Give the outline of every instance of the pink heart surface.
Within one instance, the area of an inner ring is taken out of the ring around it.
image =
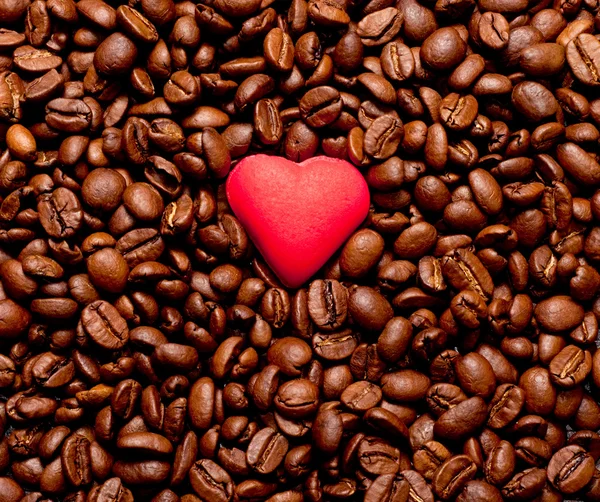
[[[368,187],[360,172],[348,162],[323,156],[314,157],[298,164],[284,158],[260,154],[243,158],[229,175],[226,186],[227,198],[232,209],[269,265],[287,287],[298,287],[319,270],[367,216],[370,204]]]

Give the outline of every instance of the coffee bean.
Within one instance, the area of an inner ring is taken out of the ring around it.
[[[294,47],[291,38],[279,28],[274,28],[265,36],[263,47],[267,62],[278,71],[287,72],[291,70],[294,62]]]
[[[117,349],[123,347],[127,342],[129,335],[129,331],[125,321],[114,307],[105,301],[100,300],[92,303],[85,308],[82,312],[81,321],[84,332],[96,343],[102,348],[111,349]]]
[[[349,312],[353,319],[362,327],[369,330],[377,330],[382,329],[385,325],[393,316],[393,311],[388,301],[379,293],[372,288],[360,286],[350,292],[348,304]]]
[[[549,372],[545,368],[537,367],[533,367],[523,373],[519,381],[519,387],[525,391],[525,406],[528,411],[532,413],[545,414],[555,407],[556,401],[556,391],[551,382]]]
[[[340,257],[340,267],[343,273],[350,277],[360,277],[366,275],[371,268],[375,265],[380,258],[383,251],[384,243],[383,239],[377,232],[367,229],[357,231],[345,244]]]
[[[502,440],[492,448],[484,465],[484,472],[487,481],[493,485],[500,486],[506,483],[512,476],[515,468],[516,456],[513,446],[507,441]]]
[[[573,302],[569,297],[563,296],[555,296],[539,303],[536,307],[535,312],[535,316],[543,327],[551,332],[572,329],[582,321],[584,313],[582,308]],[[557,315],[560,309],[561,314]],[[562,309],[567,308],[567,310]]]
[[[137,49],[134,43],[127,37],[119,33],[114,33],[104,40],[97,48],[94,57],[94,67],[100,75],[113,76],[123,74],[129,71],[133,65],[137,55]]]
[[[59,67],[62,63],[62,58],[47,50],[35,48],[29,45],[25,45],[16,49],[13,54],[14,64],[21,70],[34,73],[43,73]]]
[[[552,360],[549,367],[553,381],[562,387],[570,388],[583,381],[591,370],[592,366],[592,360],[589,351],[584,351],[573,345],[569,345],[559,352]]]
[[[348,386],[341,395],[341,402],[352,411],[360,412],[364,412],[372,408],[378,404],[381,399],[382,395],[381,389],[377,386],[369,382],[361,381]]]
[[[338,329],[344,322],[346,318],[348,309],[347,300],[347,292],[338,281],[331,281],[329,280],[323,281],[318,280],[311,283],[308,293],[308,311],[313,321],[320,329],[325,331]]]
[[[366,15],[358,24],[357,34],[360,36],[363,43],[367,47],[385,44],[395,37],[399,30],[403,20],[403,15],[399,10],[393,7],[388,7],[373,12]]]
[[[569,142],[561,144],[557,148],[557,157],[566,170],[579,181],[586,184],[596,185],[600,176],[600,165],[596,160],[592,158],[580,147],[573,143]]]
[[[317,128],[323,127],[331,123],[337,119],[341,112],[342,104],[339,93],[336,89],[326,86],[321,86],[307,92],[302,98],[299,103],[300,113],[307,125]]]
[[[520,67],[528,74],[538,77],[542,77],[552,75],[558,72],[563,68],[565,61],[565,50],[561,45],[554,43],[539,43],[523,50],[520,57]]]
[[[445,461],[438,469],[432,481],[432,487],[435,494],[444,500],[452,498],[457,494],[460,493],[468,481],[472,479],[476,473],[477,467],[471,458],[466,455],[456,455]]]
[[[388,443],[388,442],[376,437],[371,436],[367,436],[362,439],[358,445],[357,452],[358,460],[359,464],[364,470],[372,475],[395,474],[399,468],[400,454],[399,450]]]
[[[283,133],[283,128],[280,115],[275,104],[272,100],[262,99],[256,103],[254,117],[254,126],[260,139],[263,144],[270,145],[276,144],[281,141]]]
[[[435,70],[447,70],[455,66],[462,61],[467,47],[457,31],[453,28],[448,27],[437,30],[425,39],[421,48],[421,57],[424,63]]]
[[[465,502],[469,500],[485,500],[499,502],[502,500],[501,492],[495,487],[489,484],[479,480],[471,480],[466,483],[462,491],[458,496],[456,500],[459,502]]]
[[[308,5],[308,15],[315,24],[333,27],[342,27],[349,23],[350,19],[344,8],[340,5],[333,2],[328,2],[325,0],[311,0]]]
[[[519,84],[513,89],[512,96],[512,100],[517,110],[524,114],[529,119],[535,121],[539,121],[550,116],[556,112],[558,104],[556,100],[548,90],[539,84],[525,81]]]
[[[573,445],[562,448],[552,456],[548,465],[547,476],[551,484],[562,493],[569,494],[574,493],[582,488],[590,480],[594,470],[594,463],[592,457],[582,448],[578,446]]]
[[[60,131],[71,133],[76,133],[84,131],[90,127],[92,118],[92,111],[88,105],[82,100],[71,98],[57,98],[46,104],[46,121],[48,125]]]
[[[477,116],[478,110],[478,104],[476,99],[470,95],[462,96],[456,93],[450,93],[442,100],[440,108],[440,117],[448,129],[455,130],[462,130],[470,127]]]
[[[81,436],[73,435],[66,439],[63,445],[61,453],[63,468],[65,475],[71,484],[77,487],[90,483],[92,474],[91,470],[90,443],[88,439]]]
[[[545,482],[544,477],[544,470],[537,468],[531,468],[518,473],[506,484],[502,490],[503,497],[520,498],[526,498],[539,494],[543,488]]]
[[[74,367],[73,363],[62,356],[56,355],[50,352],[46,352],[39,357],[31,369],[33,377],[42,386],[49,388],[54,388],[61,387],[69,383],[72,379],[74,375]]]
[[[158,39],[158,32],[152,23],[138,11],[126,5],[122,5],[117,8],[116,13],[117,23],[130,35],[146,43],[155,43]]]
[[[470,353],[461,358],[457,358],[454,363],[457,378],[460,383],[462,388],[468,393],[474,395],[479,395],[485,398],[491,395],[495,389],[495,378],[492,367],[484,357],[476,353]]]
[[[575,75],[581,82],[587,85],[598,85],[599,82],[598,77],[598,40],[593,36],[587,33],[582,33],[570,40],[566,46],[566,56],[568,64]]]
[[[349,329],[343,330],[331,333],[318,333],[312,337],[312,343],[313,349],[317,355],[327,360],[337,360],[344,359],[350,356],[358,344],[357,336]]]
[[[129,272],[129,268],[126,261],[118,251],[110,248],[106,248],[96,252],[89,257],[87,261],[87,268],[88,274],[94,286],[112,293],[119,293],[125,289]]]
[[[25,161],[31,161],[37,159],[37,148],[35,139],[29,130],[19,124],[14,124],[6,131],[6,144],[11,154],[18,159]]]
[[[257,472],[261,474],[267,474],[273,472],[283,460],[288,448],[288,442],[283,435],[278,433],[273,429],[268,427],[255,434],[248,446],[246,457],[248,464]]]
[[[436,435],[449,439],[455,439],[464,438],[482,425],[486,418],[487,412],[483,399],[479,397],[473,397],[458,404],[441,415],[436,422],[434,428]]]
[[[480,40],[487,48],[494,50],[502,50],[508,45],[510,28],[507,20],[501,13],[485,12],[481,17],[479,21],[478,34]]]
[[[170,466],[167,462],[156,460],[151,460],[129,461],[117,460],[113,467],[113,472],[126,483],[133,485],[148,485],[157,484],[165,480],[169,473]]]
[[[507,383],[501,385],[497,388],[491,403],[487,425],[493,428],[500,428],[505,426],[513,420],[519,413],[523,406],[525,398],[525,391],[521,388],[515,385]]]
[[[284,383],[280,388],[274,400],[275,407],[280,413],[286,417],[294,419],[303,418],[314,413],[318,404],[318,388],[310,381],[306,379],[295,379]]]

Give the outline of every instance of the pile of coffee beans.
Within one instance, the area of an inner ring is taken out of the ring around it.
[[[600,353],[597,349],[600,295],[600,1],[594,0],[206,0],[197,4],[188,0],[0,0],[0,395],[0,498],[3,502],[268,501],[466,502],[600,500]],[[276,154],[298,162],[319,154],[348,160],[363,173],[371,192],[371,210],[366,221],[310,282],[300,289],[285,288],[261,258],[227,204],[223,184],[237,160],[254,153]]]

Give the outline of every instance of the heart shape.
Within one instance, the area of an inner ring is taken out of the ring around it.
[[[230,174],[226,184],[226,193],[231,208],[268,264],[286,286],[294,288],[301,285],[323,266],[332,255],[362,222],[368,214],[370,200],[368,187],[361,173],[351,164],[343,160],[320,156],[308,159],[299,164],[280,157],[259,154],[247,157],[240,161]]]

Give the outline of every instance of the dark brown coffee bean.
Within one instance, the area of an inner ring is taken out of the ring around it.
[[[501,428],[506,426],[517,417],[523,406],[525,397],[525,393],[523,389],[512,384],[507,383],[499,386],[496,391],[490,405],[488,420],[488,426],[495,428]]]
[[[552,380],[558,385],[565,388],[571,388],[582,382],[591,370],[592,366],[592,359],[589,351],[584,351],[573,345],[569,345],[559,352],[552,360],[549,365]]]
[[[473,397],[458,404],[441,415],[435,424],[434,430],[439,437],[450,439],[457,439],[464,438],[480,427],[485,421],[487,413],[486,405],[482,398],[478,397]]]
[[[358,337],[349,329],[343,330],[331,333],[318,333],[312,337],[312,343],[313,349],[318,356],[328,360],[340,360],[349,357],[358,345]]]
[[[40,222],[48,235],[55,238],[68,238],[73,236],[80,228],[82,221],[82,212],[81,205],[77,197],[69,188],[59,187],[51,193],[44,194],[39,199],[37,208],[40,215]]]
[[[568,42],[566,46],[566,56],[568,64],[575,75],[581,82],[587,85],[598,85],[599,82],[597,74],[598,68],[598,41],[591,35],[587,33],[581,33]]]
[[[458,455],[450,458],[443,463],[436,472],[432,481],[432,487],[435,494],[444,500],[452,498],[462,491],[466,483],[474,477],[477,470],[477,467],[471,458],[466,455]]]
[[[20,69],[27,72],[40,73],[44,73],[60,66],[63,59],[47,50],[41,49],[37,49],[29,45],[25,45],[16,49],[13,54],[14,64]]]
[[[380,258],[384,247],[384,242],[382,237],[377,233],[368,229],[364,229],[358,231],[348,240],[343,249],[340,258],[340,267],[343,273],[350,277],[361,277],[367,274],[370,269],[375,265]]]
[[[313,414],[318,405],[318,388],[310,381],[306,379],[296,379],[284,383],[279,389],[277,395],[274,400],[275,407],[280,413],[286,417],[294,419],[303,418]]]
[[[552,93],[540,84],[529,81],[519,83],[515,86],[512,92],[512,102],[517,110],[530,120],[535,121],[540,121],[551,116],[557,111],[558,103]]]
[[[516,474],[512,478],[502,489],[502,494],[505,498],[514,499],[524,499],[535,496],[540,493],[543,488],[545,482],[544,477],[544,470],[537,468],[530,468]]]
[[[254,125],[260,140],[263,144],[270,145],[276,144],[281,141],[283,134],[283,128],[280,115],[276,105],[272,100],[266,99],[262,99],[256,103],[254,115]]]
[[[31,161],[37,158],[37,147],[35,139],[29,130],[19,124],[16,124],[7,129],[6,136],[6,144],[11,154],[16,158],[23,161]]]
[[[519,381],[519,387],[525,391],[525,407],[531,413],[536,413],[544,415],[550,413],[553,409],[556,403],[556,392],[551,382],[549,373],[546,369],[539,367],[533,367],[524,372]]]
[[[311,0],[308,5],[308,15],[312,21],[319,25],[334,27],[342,27],[349,23],[350,19],[343,6],[335,3],[330,3],[324,0]]]
[[[477,116],[478,112],[478,101],[471,95],[462,96],[456,93],[450,93],[442,100],[440,108],[440,117],[447,128],[453,130],[463,130],[469,128],[472,124]]]
[[[508,45],[510,28],[507,20],[501,13],[485,12],[479,21],[478,34],[480,41],[487,47],[492,50],[502,50]]]
[[[348,295],[344,287],[337,281],[324,280],[324,281],[319,280],[311,283],[308,293],[308,312],[313,321],[318,328],[325,331],[338,329],[344,322],[346,318],[348,309],[347,299]]]
[[[123,74],[130,70],[134,63],[137,56],[137,49],[135,44],[127,37],[119,33],[114,33],[104,40],[96,50],[94,57],[94,64],[95,68],[99,74],[109,76],[114,76]]]
[[[550,460],[548,465],[547,476],[551,484],[562,493],[569,494],[574,493],[582,488],[592,477],[594,470],[594,463],[592,457],[581,447],[575,445],[571,445],[563,448],[556,452]]]
[[[500,441],[490,452],[484,466],[484,472],[486,480],[490,483],[497,486],[501,486],[507,482],[512,477],[515,467],[516,457],[514,447],[507,441]]]
[[[391,306],[387,300],[379,293],[371,288],[359,286],[350,292],[348,303],[349,312],[355,322],[365,329],[372,330],[381,330],[385,325],[393,316],[393,311]]]
[[[269,362],[274,365],[279,367],[282,373],[291,376],[300,376],[303,368],[310,362],[312,354],[309,346],[302,340],[292,337],[284,337],[274,342],[269,348],[267,355]]]
[[[278,71],[287,72],[291,70],[294,62],[294,46],[289,35],[279,28],[273,28],[264,39],[263,48],[267,62],[271,66]]]
[[[582,321],[584,315],[583,308],[569,297],[565,296],[557,296],[544,300],[537,305],[535,311],[535,317],[545,329],[554,332],[572,329]]]
[[[339,117],[342,108],[342,104],[339,92],[334,88],[327,86],[323,86],[312,89],[305,94],[300,101],[299,106],[302,117],[310,127],[320,128],[332,123]]]
[[[279,465],[283,461],[288,449],[288,442],[283,435],[278,433],[273,429],[268,427],[255,434],[248,446],[246,457],[248,464],[257,472],[261,474],[267,474],[273,472]]]
[[[88,105],[82,100],[71,98],[57,98],[46,104],[46,121],[48,125],[60,131],[71,133],[76,133],[84,131],[90,127],[92,118],[92,111]]]
[[[465,54],[466,48],[465,42],[461,38],[458,32],[453,28],[441,28],[430,35],[423,43],[421,50],[421,57],[424,63],[435,70],[446,70],[452,68],[462,61]]]
[[[114,307],[107,302],[103,301],[96,301],[87,306],[82,312],[81,322],[84,332],[96,343],[101,347],[106,349],[113,350],[122,348],[127,342],[129,337],[129,331],[125,321]]]

